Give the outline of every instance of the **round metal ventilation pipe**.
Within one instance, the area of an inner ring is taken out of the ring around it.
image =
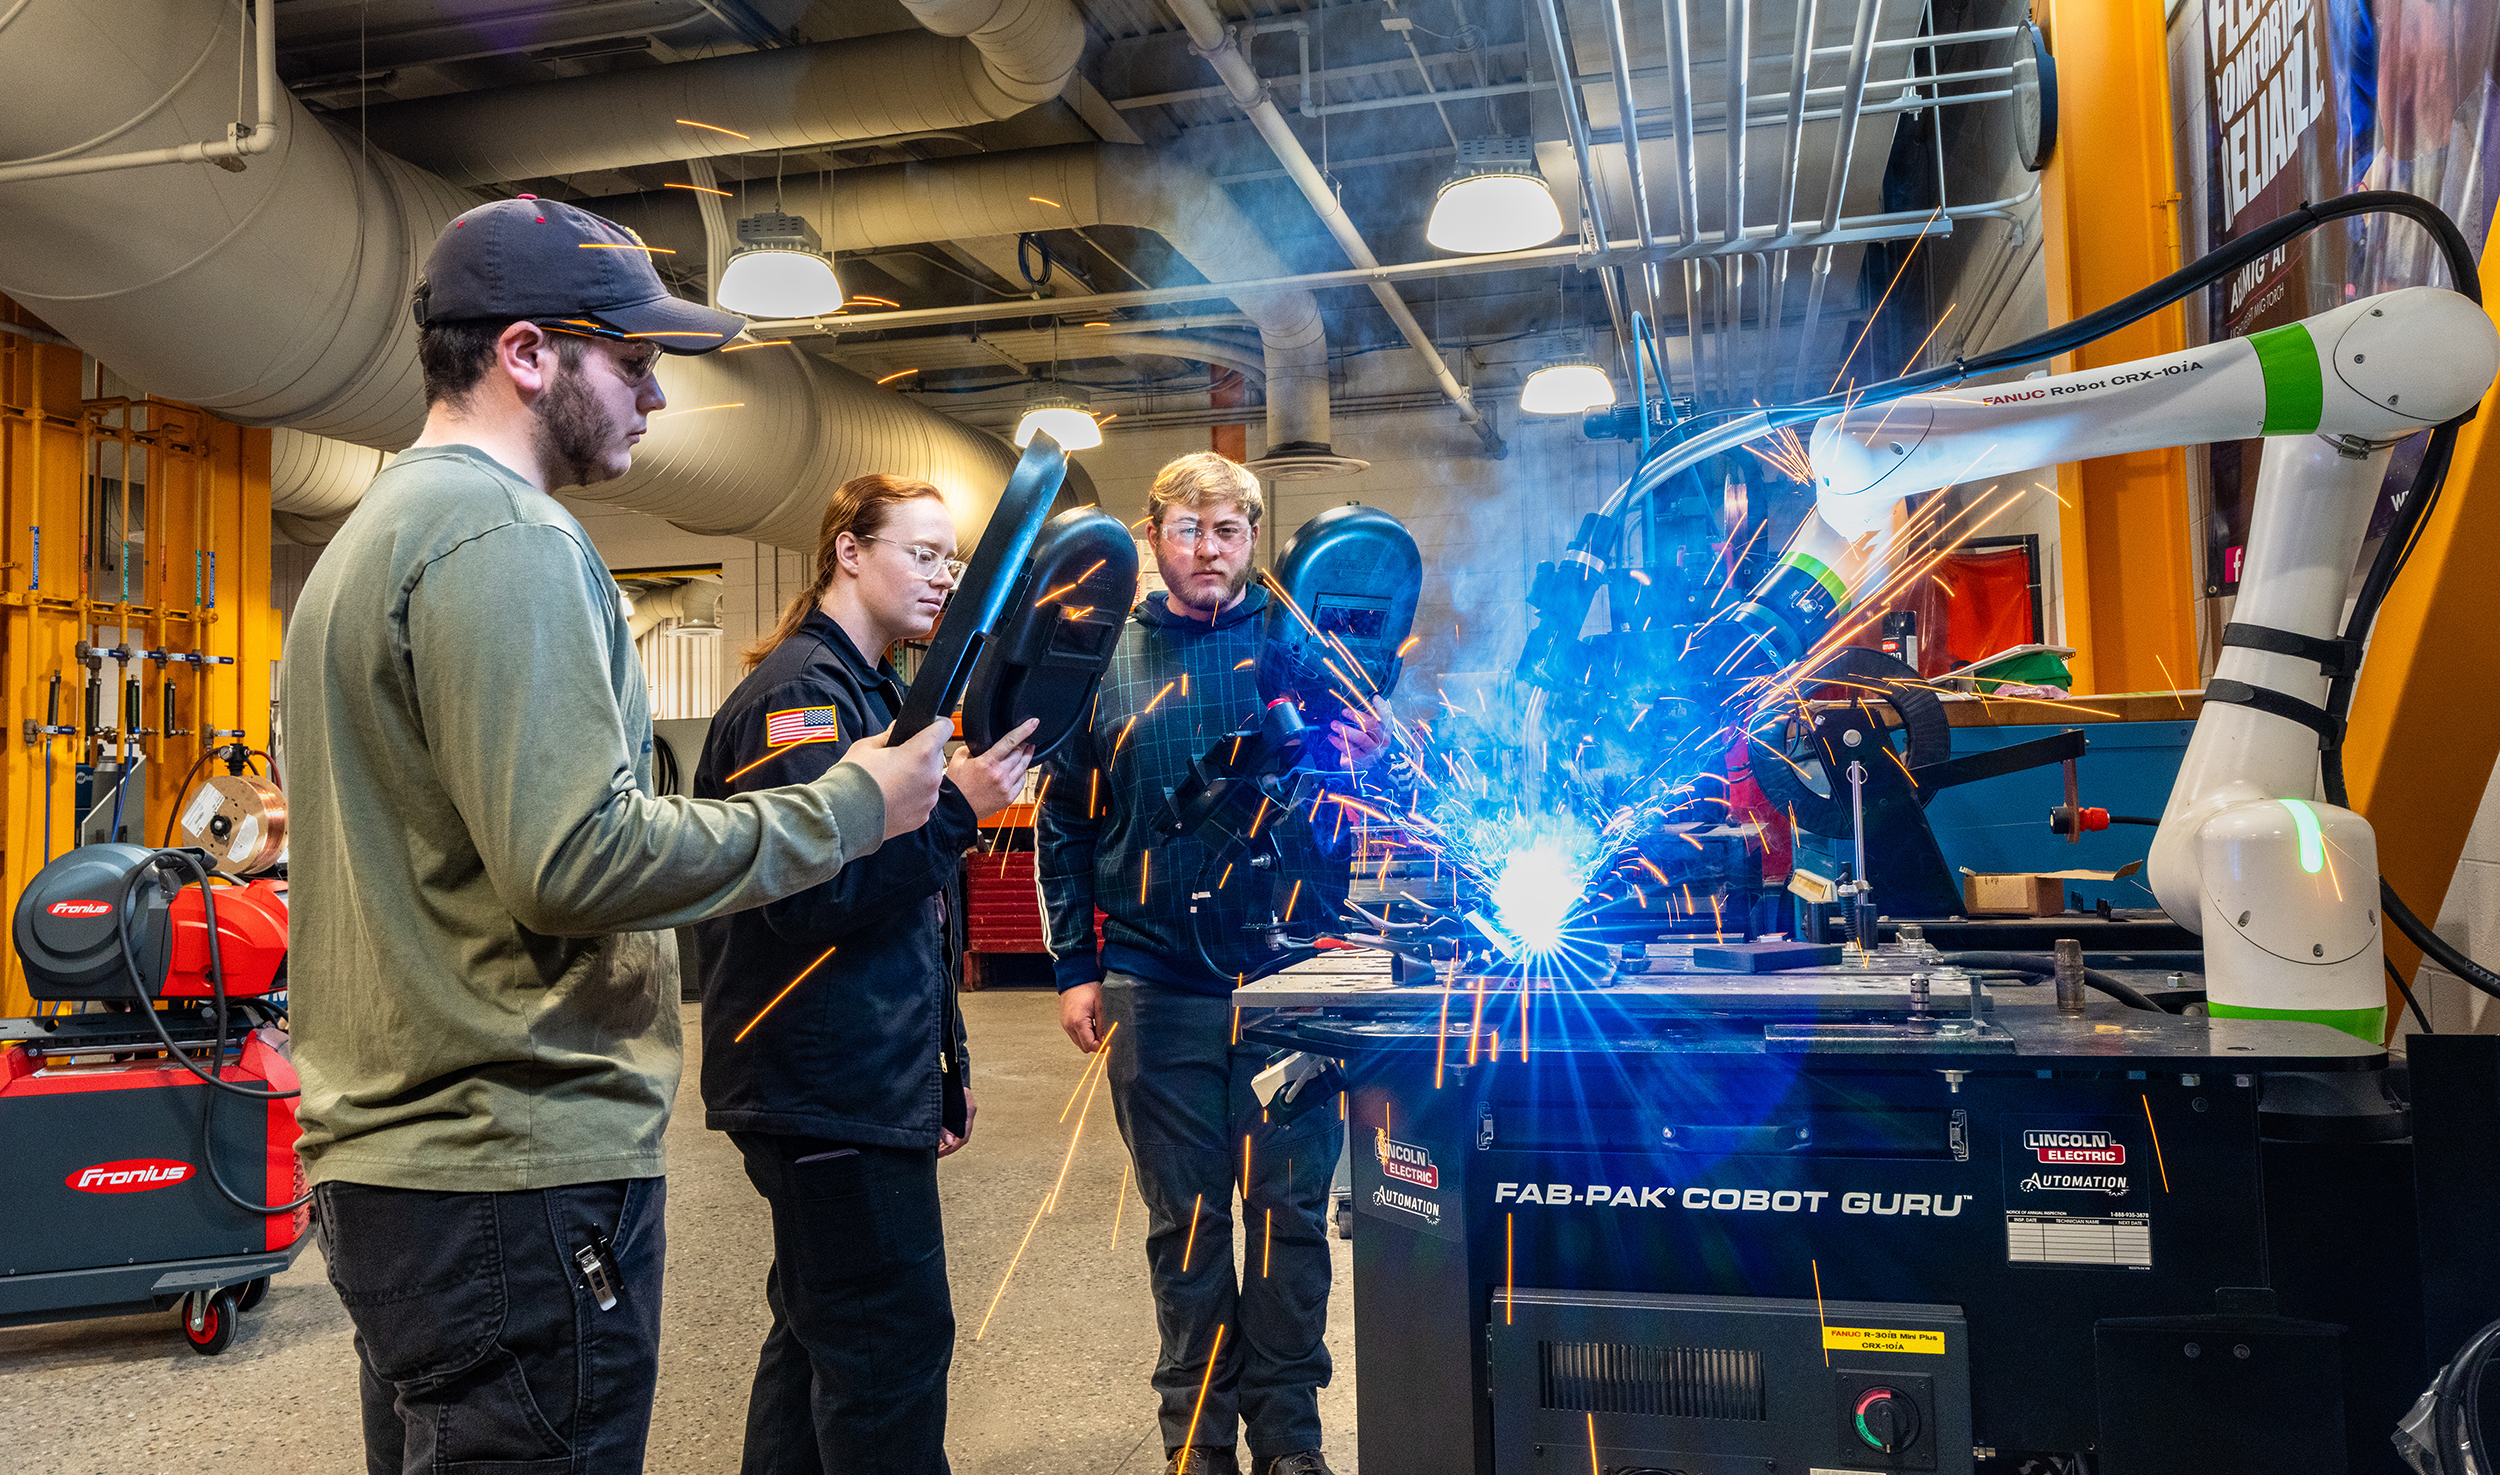
[[[408,294],[434,235],[477,198],[323,123],[290,98],[278,147],[237,172],[195,164],[0,185],[0,288],[131,382],[243,424],[286,428],[273,447],[273,516],[281,533],[302,542],[325,542],[387,452],[413,441],[426,415]],[[656,423],[629,484],[597,488],[598,499],[669,517],[680,511],[702,531],[812,548],[814,515],[784,515],[791,504],[822,500],[843,478],[872,470],[922,476],[963,493],[958,516],[985,512],[1014,456],[1002,440],[855,380],[824,388],[783,349],[671,361],[666,381],[681,407],[737,400],[829,444],[793,472],[784,446],[734,445],[692,429],[718,413]],[[179,0],[139,0],[107,13],[71,0],[28,0],[0,13],[0,158],[21,161],[173,145],[213,134],[233,110],[234,10]],[[1071,486],[1091,495],[1080,470]]]
[[[366,445],[404,446],[423,424],[422,394],[407,296],[422,250],[447,221],[476,201],[449,185],[325,127],[288,96],[278,144],[238,173],[201,163],[0,185],[0,288],[133,383],[248,425],[284,424]],[[0,29],[0,158],[28,162],[167,146],[215,135],[234,112],[238,9],[165,0],[102,8],[66,0],[29,0]]]
[[[859,253],[929,242],[1111,224],[1153,231],[1212,282],[1291,274],[1230,196],[1205,173],[1148,148],[1096,142],[840,171],[833,179],[823,238],[831,250]],[[1359,471],[1369,463],[1336,456],[1330,446],[1329,364],[1324,322],[1315,295],[1304,289],[1232,293],[1236,305],[1260,332],[1265,372],[1268,458],[1264,471],[1287,479]],[[608,210],[655,242],[677,242],[682,250],[703,239],[693,203],[675,191],[583,201],[587,208]]]
[[[870,380],[791,348],[766,348],[662,360],[659,373],[671,407],[653,419],[628,474],[619,480],[565,491],[567,498],[619,505],[656,516],[692,533],[745,538],[812,553],[828,496],[843,482],[866,473],[887,472],[926,479],[945,493],[965,547],[973,546],[1019,455],[1010,444],[879,388]],[[1092,483],[1080,465],[1071,463],[1063,506],[1095,501]]]
[[[474,185],[624,168],[672,160],[814,146],[977,125],[1011,117],[1061,94],[1073,76],[1085,42],[1084,23],[1069,0],[904,0],[926,29],[384,104],[364,110],[363,123],[374,144],[460,183]]]
[[[273,528],[291,542],[316,547],[329,541],[363,495],[372,478],[391,460],[391,453],[283,427],[272,430],[270,481]]]
[[[1211,281],[1289,275],[1258,229],[1207,174],[1142,146],[1078,144],[844,171],[831,191],[827,244],[838,250],[864,251],[924,242],[1118,224],[1154,231]],[[1238,293],[1234,304],[1259,328],[1267,372],[1267,437],[1270,448],[1296,444],[1329,453],[1328,355],[1324,323],[1315,296],[1306,289]]]

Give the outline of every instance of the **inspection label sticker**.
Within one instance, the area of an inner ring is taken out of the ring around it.
[[[1823,1330],[1823,1347],[1828,1351],[1851,1352],[1870,1352],[1945,1355],[1947,1351],[1945,1335],[1940,1331],[1905,1329],[1878,1329],[1826,1326]]]
[[[2014,1122],[2004,1141],[2003,1174],[2007,1263],[2015,1266],[2092,1268],[2143,1272],[2153,1267],[2151,1222],[2154,1205],[2146,1171],[2154,1161],[2145,1121],[2124,1117],[2072,1116]]]

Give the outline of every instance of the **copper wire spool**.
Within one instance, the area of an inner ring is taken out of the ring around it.
[[[283,793],[269,780],[249,775],[213,775],[184,803],[177,821],[183,844],[208,852],[222,872],[247,876],[272,866],[285,852],[287,812]]]

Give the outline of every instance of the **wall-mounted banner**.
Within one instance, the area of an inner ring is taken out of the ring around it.
[[[2365,189],[2407,189],[2441,203],[2478,248],[2487,230],[2495,187],[2494,122],[2500,120],[2500,6],[2433,0],[2190,0],[2175,11],[2170,36],[2190,258],[2235,240],[2309,202]],[[2237,337],[2326,311],[2358,295],[2445,279],[2425,235],[2410,225],[2374,216],[2329,227],[2244,268],[2209,291],[2202,329],[2207,342]],[[2206,594],[2236,593],[2262,440],[2216,443],[2207,452]],[[2408,484],[2421,452],[2419,437],[2398,450],[2370,532],[2375,540],[2392,518],[2392,496]]]

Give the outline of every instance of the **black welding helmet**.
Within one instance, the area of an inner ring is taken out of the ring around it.
[[[1027,718],[1041,722],[1031,741],[1036,758],[1048,754],[1085,720],[1135,598],[1139,567],[1137,544],[1124,524],[1090,505],[1061,513],[1045,524],[1000,618],[979,655],[964,692],[962,708],[964,738],[975,752],[984,751]]]
[[[1324,511],[1301,526],[1284,545],[1271,574],[1277,592],[1264,616],[1263,640],[1256,671],[1263,706],[1290,697],[1306,725],[1322,731],[1357,698],[1371,699],[1392,693],[1402,666],[1400,651],[1412,631],[1420,593],[1421,557],[1414,539],[1396,518],[1373,507],[1343,506]]]
[[[131,871],[155,852],[138,845],[107,843],[76,847],[45,864],[22,893],[13,918],[13,941],[24,967],[30,995],[38,1001],[125,999],[132,997],[122,938],[120,914]],[[151,995],[161,985],[168,967],[170,888],[152,881],[142,885],[128,903],[139,914],[127,920],[138,943],[137,968]]]

